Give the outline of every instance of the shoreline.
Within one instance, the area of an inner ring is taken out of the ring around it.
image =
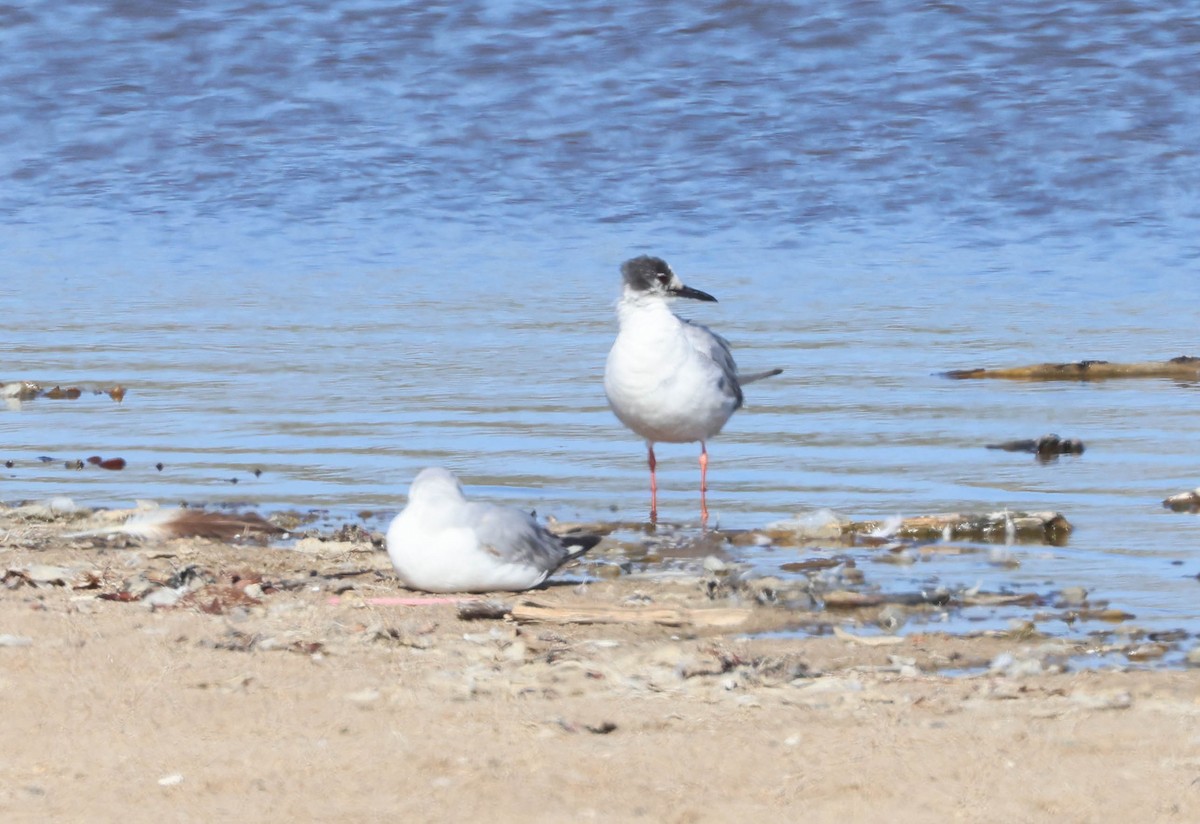
[[[1200,667],[1200,632],[1143,620],[1083,587],[1050,583],[1032,588],[939,583],[938,573],[921,570],[924,582],[915,587],[905,570],[973,554],[1002,569],[1012,564],[1012,545],[929,540],[928,517],[910,519],[922,533],[910,539],[829,530],[829,521],[793,532],[799,521],[780,522],[760,529],[700,530],[684,525],[629,522],[561,522],[550,517],[546,526],[558,533],[601,535],[600,545],[531,592],[494,594],[511,606],[574,585],[583,596],[605,582],[636,590],[666,588],[687,610],[721,608],[734,614],[721,626],[749,637],[803,638],[837,635],[851,642],[881,646],[911,635],[937,635],[964,639],[1010,637],[1062,647],[1042,656],[1052,670]],[[203,547],[256,547],[267,556],[257,561],[259,566],[285,568],[299,557],[328,558],[341,553],[371,563],[374,588],[410,595],[394,577],[384,548],[385,517],[377,530],[364,525],[380,517],[378,512],[330,519],[326,510],[278,510],[265,519],[243,507],[181,510],[200,514],[242,512],[250,525],[247,534],[233,534],[221,516],[216,533],[177,538],[135,536],[118,531],[131,517],[169,510],[145,501],[137,509],[88,509],[62,497],[18,507],[0,507],[0,546],[10,586],[47,584],[23,576],[15,549],[32,552],[42,561],[73,550],[74,562],[59,570],[87,581],[86,587],[66,578],[53,583],[103,599],[146,601],[148,606],[167,609],[186,599],[195,600],[204,583],[194,576],[178,586],[170,569],[156,569],[157,579],[121,584],[87,563],[88,553],[128,552],[127,563],[137,566],[139,558],[172,557],[171,547],[182,548],[203,563]],[[1031,535],[1021,546],[1036,551],[1042,523],[1058,523],[1057,513],[1037,513]],[[773,553],[769,563],[756,563],[737,552],[766,545]],[[336,591],[353,590],[358,582],[346,578]]]

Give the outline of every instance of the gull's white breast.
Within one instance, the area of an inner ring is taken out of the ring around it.
[[[610,406],[623,424],[648,441],[681,443],[705,440],[717,434],[738,406],[736,375],[730,374],[706,352],[696,347],[695,338],[711,334],[699,327],[686,330],[683,323],[660,300],[646,304],[622,303],[620,310],[620,330],[608,357],[605,375],[605,390]]]

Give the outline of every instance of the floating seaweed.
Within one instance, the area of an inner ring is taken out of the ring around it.
[[[1068,454],[1081,455],[1085,450],[1085,446],[1081,440],[1073,438],[1061,438],[1055,434],[1048,434],[1036,439],[1028,439],[1008,441],[996,444],[986,444],[987,449],[1015,452],[1026,452],[1035,454],[1040,460],[1052,460],[1061,455]]]
[[[30,381],[11,381],[0,383],[0,398],[12,402],[28,401],[40,398],[55,400],[76,400],[88,392],[94,395],[107,395],[114,401],[118,403],[122,402],[127,392],[126,388],[120,385],[85,389],[79,386],[66,386],[57,385],[45,390],[40,384]]]

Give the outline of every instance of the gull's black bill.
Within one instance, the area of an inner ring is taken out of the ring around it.
[[[717,299],[708,293],[687,286],[683,286],[678,289],[671,292],[674,297],[687,298],[703,301],[712,302],[717,302]]]

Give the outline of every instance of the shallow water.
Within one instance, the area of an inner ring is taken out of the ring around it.
[[[1196,352],[1193,283],[1200,247],[1200,173],[1194,137],[1200,130],[1200,16],[1174,3],[1014,2],[982,10],[952,3],[669,3],[638,10],[611,4],[209,3],[199,10],[130,1],[0,7],[0,79],[0,307],[6,320],[0,378],[130,388],[122,405],[98,395],[0,411],[6,469],[0,496],[10,501],[65,493],[94,506],[139,498],[392,511],[419,467],[445,463],[481,494],[570,518],[640,517],[647,507],[644,447],[607,412],[601,383],[622,259],[652,251],[721,304],[678,307],[732,339],[744,369],[784,367],[784,375],[749,388],[747,406],[710,445],[710,505],[722,525],[751,526],[823,506],[854,517],[968,508],[1060,509],[1078,528],[1066,548],[1023,549],[1021,568],[998,571],[976,557],[938,562],[938,578],[1013,586],[1084,585],[1150,622],[1193,623],[1196,519],[1162,511],[1161,498],[1196,485],[1197,385],[1163,381],[1044,384],[945,381],[940,370],[1071,359],[1150,360]],[[663,517],[697,518],[695,446],[659,448]],[[1087,454],[1040,466],[1030,456],[986,451],[982,444],[1052,432],[1086,441]],[[94,454],[125,457],[125,471],[65,470],[61,463]],[[934,573],[924,566],[887,572],[890,587]]]

